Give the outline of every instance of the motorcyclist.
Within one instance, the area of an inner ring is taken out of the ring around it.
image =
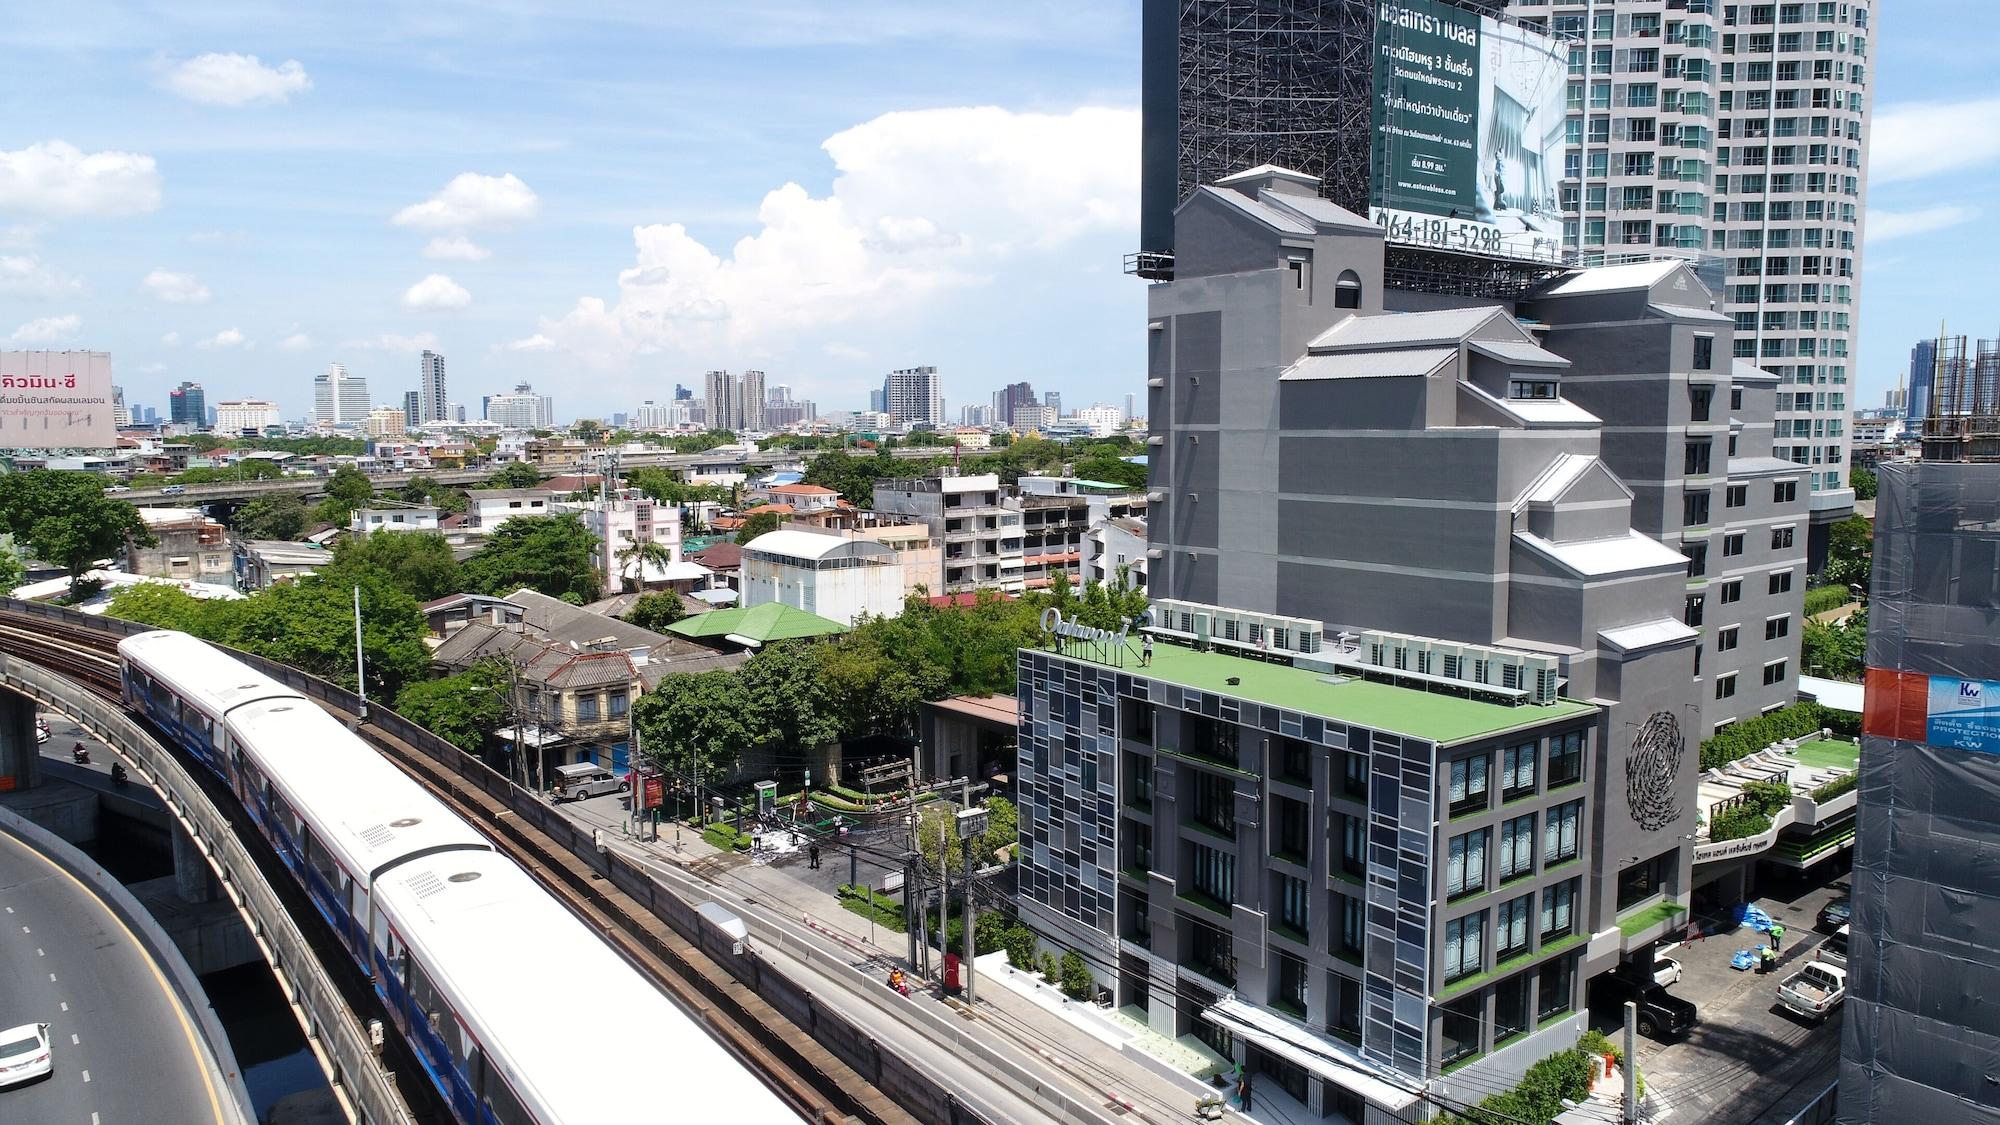
[[[127,781],[127,771],[121,763],[114,762],[110,771],[110,776],[114,785],[119,786],[125,785]]]
[[[903,971],[899,968],[893,968],[889,976],[889,986],[900,994],[906,996],[910,993]]]
[[[81,741],[73,743],[72,752],[73,761],[80,764],[90,764],[90,752]]]

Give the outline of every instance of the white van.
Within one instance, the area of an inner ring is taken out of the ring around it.
[[[605,794],[622,792],[626,787],[626,782],[616,776],[608,768],[592,763],[555,766],[556,777],[552,794],[555,800],[580,800]]]

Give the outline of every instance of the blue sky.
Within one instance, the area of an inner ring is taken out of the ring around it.
[[[415,385],[418,347],[447,354],[453,399],[470,403],[523,379],[556,396],[559,415],[622,411],[716,367],[756,366],[827,408],[858,406],[888,368],[938,364],[953,410],[1016,378],[1066,392],[1066,402],[1115,401],[1142,387],[1144,284],[1120,274],[1120,256],[1137,245],[1138,3],[740,0],[727,4],[502,2],[275,6],[222,1],[191,5],[15,5],[0,36],[0,344],[107,348],[130,399],[163,408],[166,387],[193,378],[215,399],[258,394],[302,415],[313,375],[334,359],[367,376],[380,403]],[[1947,318],[1955,330],[2000,334],[1983,237],[2000,157],[1999,105],[1972,44],[2000,38],[2000,6],[1974,0],[1896,4],[1877,29],[1875,227],[1865,271],[1859,402],[1878,402],[1916,339]]]

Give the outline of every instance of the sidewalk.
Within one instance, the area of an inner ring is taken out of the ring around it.
[[[1046,995],[1054,991],[1023,973],[1003,981],[1005,954],[980,956],[974,975],[975,1016],[995,1039],[1031,1053],[1102,1097],[1104,1106],[1124,1110],[1123,1115],[1159,1125],[1189,1119],[1196,1097],[1220,1089],[1183,1073],[1176,1073],[1155,1055],[1197,1061],[1195,1051],[1155,1034],[1127,1015]],[[879,964],[884,978],[892,965],[909,969],[907,935],[877,925],[871,942],[869,919],[842,908],[834,889],[850,880],[850,859],[845,846],[823,844],[820,869],[811,869],[804,849],[757,862],[746,853],[722,853],[693,831],[663,824],[658,842],[638,841],[622,835],[623,810],[613,802],[607,811],[593,807],[600,801],[562,806],[577,821],[615,833],[620,847],[681,868],[716,886],[720,893],[785,911],[802,925]],[[880,867],[864,856],[855,864],[864,883],[879,880]],[[1228,1120],[1286,1122],[1289,1115],[1244,1115],[1231,1109]],[[932,983],[927,991],[963,1013],[961,1001],[944,999]],[[1140,1048],[1149,1038],[1152,1055]]]

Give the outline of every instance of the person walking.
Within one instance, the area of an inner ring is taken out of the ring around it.
[[[1774,951],[1781,949],[1785,931],[1784,925],[1773,921],[1769,931],[1770,945]]]
[[[1142,636],[1141,649],[1141,666],[1146,667],[1150,666],[1153,654],[1153,642],[1150,635]]]
[[[1241,1110],[1246,1113],[1250,1112],[1252,1108],[1253,1091],[1251,1074],[1244,1072],[1238,1090]]]
[[[809,846],[808,852],[809,856],[809,869],[820,869],[820,849],[817,843],[814,843]]]

